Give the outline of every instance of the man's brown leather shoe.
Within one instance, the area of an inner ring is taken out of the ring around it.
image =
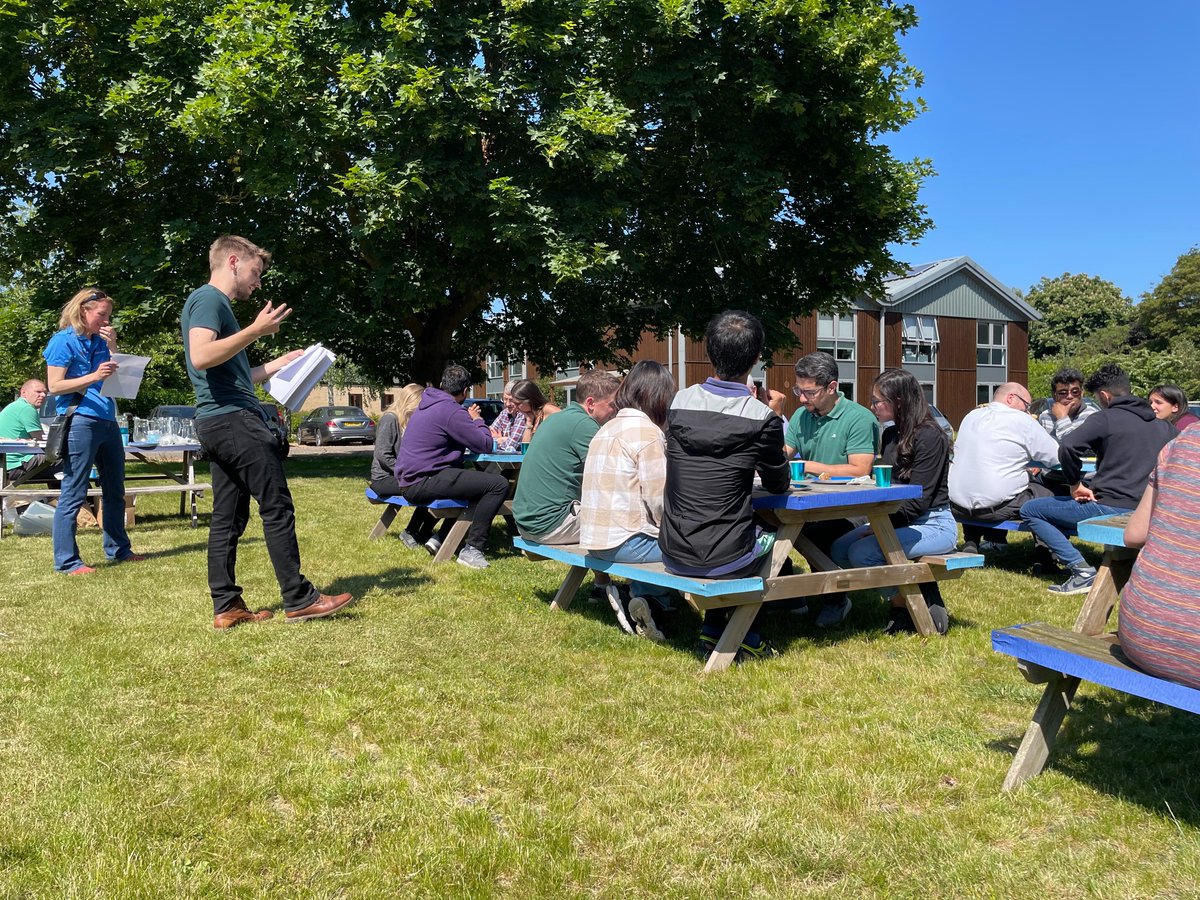
[[[286,612],[286,622],[295,622],[324,617],[331,615],[353,602],[352,594],[347,593],[334,596],[321,594],[316,601],[306,607]]]
[[[214,616],[213,627],[218,630],[228,629],[242,624],[263,622],[273,617],[273,610],[264,609],[254,612],[243,606]]]

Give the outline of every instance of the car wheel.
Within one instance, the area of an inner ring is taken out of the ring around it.
[[[317,447],[323,447],[327,443],[325,439],[324,435],[322,431],[318,429],[315,433],[315,437],[314,442]]]

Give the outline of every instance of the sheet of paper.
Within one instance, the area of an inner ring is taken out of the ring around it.
[[[151,358],[114,352],[110,359],[118,365],[118,371],[104,380],[101,389],[101,396],[122,399],[132,399],[137,397],[146,367]]]
[[[266,385],[267,392],[281,404],[292,411],[298,410],[320,379],[336,359],[335,355],[318,343],[307,348],[301,356],[286,366],[269,379]]]

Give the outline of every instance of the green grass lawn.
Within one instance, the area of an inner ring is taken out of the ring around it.
[[[1196,896],[1200,879],[1200,719],[1086,684],[1047,771],[1011,797],[998,789],[1041,690],[1021,680],[1011,659],[990,652],[990,628],[1039,619],[1069,627],[1083,597],[1057,597],[1024,571],[1028,548],[1018,544],[943,589],[953,618],[948,638],[885,637],[883,602],[864,592],[844,628],[818,635],[809,620],[775,612],[765,628],[783,655],[706,678],[691,651],[698,620],[685,610],[676,620],[673,641],[661,646],[621,634],[607,610],[580,599],[563,615],[547,606],[566,568],[514,555],[498,522],[489,549],[492,567],[480,573],[405,549],[393,532],[377,543],[365,539],[379,512],[362,497],[364,458],[308,458],[289,461],[306,573],[323,591],[352,590],[361,600],[348,615],[302,624],[271,623],[215,633],[205,581],[205,528],[189,529],[172,495],[139,498],[133,548],[153,558],[77,579],[53,575],[49,537],[4,538],[0,551],[0,897],[181,896],[736,896],[925,897]],[[238,569],[251,607],[280,604],[257,518],[242,543]],[[101,560],[99,531],[80,533],[85,561]]]

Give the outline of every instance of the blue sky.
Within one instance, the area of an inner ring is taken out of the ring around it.
[[[1179,255],[1200,242],[1200,88],[1195,49],[1200,36],[1200,0],[1145,0],[1141,3],[1008,0],[913,0],[922,22],[902,40],[909,62],[925,73],[925,84],[917,93],[929,104],[926,112],[901,132],[886,138],[898,158],[928,157],[939,174],[927,181],[921,195],[936,226],[918,245],[897,248],[901,259],[915,263],[968,254],[1004,284],[1026,291],[1043,277],[1082,272],[1112,281],[1135,301],[1169,272]]]

